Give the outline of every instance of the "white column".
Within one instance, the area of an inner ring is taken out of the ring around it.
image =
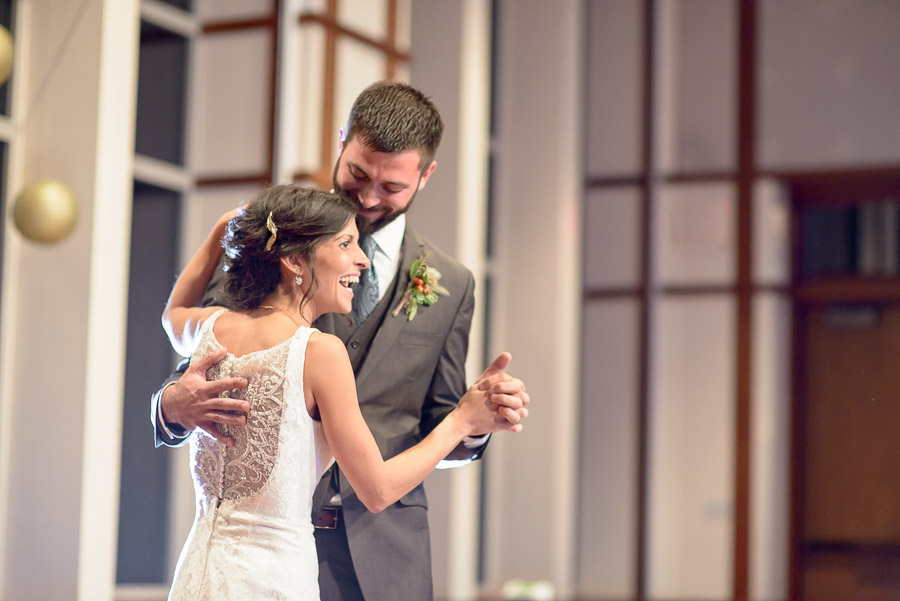
[[[84,394],[84,413],[78,592],[78,600],[112,599],[115,586],[122,412],[130,248],[132,180],[140,17],[138,0],[104,0],[100,28],[101,37],[97,115],[97,129],[89,284],[86,383]]]

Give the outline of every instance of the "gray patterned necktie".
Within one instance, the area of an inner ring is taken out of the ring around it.
[[[361,271],[359,284],[354,291],[353,304],[351,315],[356,325],[361,324],[374,309],[378,302],[378,279],[372,264],[366,269]],[[361,249],[372,262],[377,244],[371,237],[361,236],[359,242]]]

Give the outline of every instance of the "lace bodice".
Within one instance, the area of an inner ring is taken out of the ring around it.
[[[239,357],[229,356],[221,363],[208,370],[207,378],[211,380],[240,375],[250,378],[248,387],[221,395],[249,401],[251,407],[246,424],[240,427],[221,426],[222,430],[234,439],[236,445],[224,448],[211,436],[198,436],[195,440],[196,484],[208,499],[240,499],[260,491],[267,482],[278,457],[281,422],[284,410],[283,392],[285,376],[285,365],[291,338],[274,347]],[[212,336],[211,343],[218,344]]]

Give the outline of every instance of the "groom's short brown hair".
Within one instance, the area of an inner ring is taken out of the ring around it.
[[[420,170],[425,170],[431,163],[442,138],[443,124],[439,112],[430,99],[418,89],[402,82],[380,81],[369,86],[357,97],[351,109],[347,124],[346,143],[355,138],[363,145],[381,152],[396,153],[419,149],[421,155]]]

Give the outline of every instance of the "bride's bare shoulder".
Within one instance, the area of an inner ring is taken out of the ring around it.
[[[346,356],[346,349],[343,342],[335,335],[316,330],[310,336],[307,347],[307,357],[311,356],[315,359],[325,359],[337,356]]]

